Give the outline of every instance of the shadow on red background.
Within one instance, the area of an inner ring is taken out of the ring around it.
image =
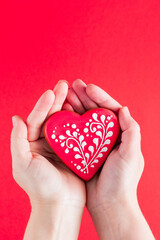
[[[128,105],[133,116],[141,126],[142,138],[142,148],[145,159],[145,169],[139,185],[138,192],[140,206],[154,234],[158,238],[160,231],[159,225],[160,219],[160,183],[159,178],[160,164],[159,157],[160,153],[159,149],[159,123],[160,65],[160,0],[132,1],[118,0],[98,1],[94,0],[76,1],[67,1],[63,0],[57,1],[0,1],[0,96],[1,118],[0,131],[1,135],[0,142],[1,157],[0,164],[0,184],[1,188],[0,199],[0,240],[13,240],[22,239],[30,212],[29,200],[26,194],[14,181],[12,177],[10,146],[11,116],[17,114],[25,119],[41,94],[48,89],[52,89],[59,79],[67,79],[70,84],[78,77],[88,83],[95,83],[104,89],[123,105]],[[98,239],[91,219],[85,208],[79,239]]]

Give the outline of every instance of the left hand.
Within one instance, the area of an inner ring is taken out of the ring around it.
[[[132,201],[132,203],[137,203],[136,195],[136,191],[139,180],[143,171],[144,160],[141,152],[140,145],[140,135],[139,126],[135,120],[131,117],[127,109],[122,107],[122,106],[102,89],[97,86],[93,84],[86,85],[82,80],[78,79],[73,82],[72,86],[69,90],[67,95],[68,105],[70,104],[70,109],[77,112],[81,114],[88,110],[101,107],[109,109],[115,113],[119,119],[120,126],[122,131],[120,142],[116,144],[116,145],[107,158],[107,160],[102,167],[95,175],[90,181],[86,182],[87,196],[87,207],[90,213],[100,206],[107,205],[109,206],[112,202],[114,206],[116,202],[127,202]]]

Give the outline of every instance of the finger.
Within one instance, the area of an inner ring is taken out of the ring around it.
[[[71,104],[67,103],[64,103],[63,107],[62,105],[62,110],[70,111],[74,111],[73,106],[72,108]]]
[[[54,113],[61,110],[63,104],[66,98],[68,91],[68,82],[65,80],[60,80],[56,85],[53,91],[54,91],[55,97],[55,101],[54,101],[50,110],[47,116],[48,119],[53,113]]]
[[[86,88],[86,92],[89,98],[93,101],[98,105],[101,107],[107,108],[115,112],[117,112],[122,106],[108,94],[102,89],[99,87],[93,84],[88,84]]]
[[[54,89],[55,99],[50,109],[50,110],[47,115],[46,120],[53,114],[56,112],[61,110],[64,103],[65,103],[67,94],[68,92],[68,82],[65,80],[59,80]],[[44,127],[45,127],[43,124],[42,130],[40,136],[40,137],[44,137]]]
[[[30,147],[29,143],[27,139],[27,127],[23,120],[18,116],[13,116],[15,117],[12,117],[13,124],[13,128],[11,134],[11,146],[12,164],[13,170],[15,171],[19,169],[26,169],[30,162],[32,158],[32,155],[30,151]]]
[[[135,156],[135,153],[136,155],[138,151],[141,151],[141,139],[140,128],[138,124],[131,116],[129,111],[127,107],[124,107],[119,110],[119,121],[121,129],[122,129],[121,142],[119,149],[120,154],[124,159],[129,158],[131,157],[129,156]]]
[[[92,100],[86,93],[86,89],[87,85],[80,79],[78,79],[74,81],[72,85],[73,88],[78,97],[81,101],[83,105],[86,109],[93,109],[98,107],[98,105],[93,101]]]
[[[84,109],[83,105],[77,95],[73,89],[74,88],[69,88],[68,90],[67,99],[70,104],[75,111],[80,114],[83,114],[85,111],[85,107]]]
[[[48,113],[51,108],[55,98],[55,96],[52,90],[47,90],[40,98],[36,104],[34,108],[30,114],[29,115],[26,121],[28,128],[28,140],[30,141],[34,141],[38,139],[40,135],[42,126],[45,120]]]

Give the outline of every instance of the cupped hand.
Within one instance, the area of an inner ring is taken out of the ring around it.
[[[44,204],[61,203],[81,207],[85,206],[86,196],[85,183],[71,171],[56,155],[45,140],[43,132],[43,127],[46,120],[55,112],[61,110],[68,91],[68,84],[62,80],[58,82],[53,91],[51,90],[46,91],[40,98],[25,122],[18,116],[13,116],[13,127],[11,135],[11,146],[12,162],[13,176],[15,180],[19,185],[29,196],[31,202],[34,203],[34,202]],[[71,108],[66,106],[67,111]]]
[[[88,182],[86,182],[87,196],[87,209],[91,212],[100,206],[113,204],[119,201],[127,201],[131,202],[135,200],[136,202],[136,196],[137,186],[140,178],[143,171],[144,165],[144,161],[143,156],[141,151],[141,147],[140,140],[141,142],[140,128],[138,124],[131,116],[127,107],[123,107],[103,90],[94,84],[90,84],[86,85],[81,79],[77,79],[69,89],[67,97],[68,103],[65,103],[63,107],[67,108],[80,114],[82,114],[86,111],[94,108],[101,107],[109,109],[116,113],[118,117],[121,129],[121,134],[114,148],[108,156],[103,166],[92,179]]]

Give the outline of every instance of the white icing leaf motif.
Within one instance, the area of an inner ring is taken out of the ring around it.
[[[102,152],[101,154],[100,152],[97,157],[98,158],[103,156]]]
[[[84,167],[86,165],[86,161],[84,160],[80,162],[83,164]]]
[[[92,155],[94,151],[94,147],[93,146],[89,146],[88,149],[92,154],[90,155]]]
[[[60,135],[59,138],[60,139],[62,140],[66,138],[67,137],[65,137],[62,135]]]
[[[85,153],[85,155],[88,161],[89,157],[89,154],[87,153]]]
[[[93,141],[93,142],[96,146],[97,149],[98,143],[98,138],[94,138]]]
[[[65,146],[65,142],[62,142],[61,145],[63,148]]]
[[[114,123],[112,122],[110,122],[107,127],[107,129],[111,127],[111,129],[114,125]]]
[[[106,136],[106,138],[111,137],[113,134],[113,132],[111,131],[109,131]]]
[[[77,132],[74,131],[73,134],[73,136],[77,138]]]
[[[84,140],[84,136],[82,135],[80,135],[79,138],[80,143]]]
[[[66,133],[68,136],[72,136],[69,129],[68,131],[67,129]]]
[[[103,145],[108,144],[110,144],[111,140],[110,142],[110,139],[107,139],[104,143]]]
[[[84,148],[87,144],[84,140],[81,145],[84,151]]]
[[[76,151],[80,153],[80,152],[79,148],[75,147],[74,146],[73,151]]]
[[[105,148],[102,148],[100,152],[105,152],[109,149],[107,147],[103,147]]]
[[[78,154],[76,154],[75,156],[75,160],[76,159],[82,158],[83,157]]]
[[[100,160],[96,159],[91,163],[98,163],[99,161]]]
[[[95,121],[98,121],[97,116],[97,114],[95,113],[93,113],[92,116]]]
[[[96,134],[98,137],[99,135],[101,139],[102,138],[102,134],[101,131],[97,131]]]
[[[100,118],[104,125],[105,118],[105,115],[101,115],[101,117]]]
[[[67,147],[65,150],[66,155],[69,151],[69,149]]]

